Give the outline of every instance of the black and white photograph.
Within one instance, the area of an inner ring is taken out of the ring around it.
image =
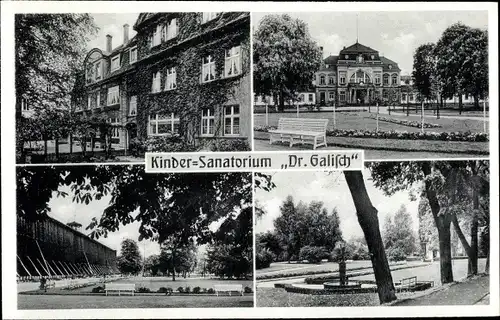
[[[17,171],[17,197],[24,200],[17,203],[17,293],[19,309],[52,309],[161,308],[196,308],[253,307],[253,288],[252,175],[248,173],[167,174],[155,175],[146,174],[143,166],[101,166],[63,166],[19,167]]]
[[[291,172],[259,173],[255,179],[259,181],[255,196],[256,224],[256,287],[257,307],[314,307],[391,305],[396,306],[451,305],[490,305],[489,248],[490,223],[489,194],[490,171],[489,161],[471,160],[467,161],[382,162],[367,163],[364,171],[308,172]]]
[[[237,151],[246,151],[251,149],[250,29],[250,12],[159,12],[155,13],[120,14],[17,14],[15,18],[16,46],[16,154],[18,163],[143,162],[144,152]]]
[[[290,12],[252,13],[254,80],[254,148],[259,151],[316,149],[321,150],[364,149],[367,159],[413,159],[488,156],[489,150],[488,11],[416,11],[392,12]]]

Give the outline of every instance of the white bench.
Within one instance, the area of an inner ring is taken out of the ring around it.
[[[118,295],[122,295],[121,294],[122,291],[127,292],[131,292],[131,295],[134,295],[135,291],[135,284],[133,283],[118,283],[120,284],[114,283],[109,283],[105,284],[105,290],[106,296],[108,295],[108,291],[112,292],[114,291],[118,291]]]
[[[214,286],[214,290],[217,296],[219,295],[219,292],[228,292],[230,296],[231,294],[231,292],[239,292],[243,297],[243,286],[240,284],[215,284]]]
[[[270,144],[273,144],[273,135],[280,135],[280,141],[285,142],[285,138],[289,138],[290,147],[292,147],[294,143],[294,139],[296,139],[295,143],[299,142],[301,143],[308,142],[313,144],[313,150],[322,145],[327,146],[326,139],[326,131],[328,119],[293,118],[279,118],[278,128],[275,130],[269,130],[270,138]],[[309,140],[304,139],[309,137]]]

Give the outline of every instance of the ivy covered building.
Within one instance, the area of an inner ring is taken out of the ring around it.
[[[400,93],[400,70],[397,63],[379,54],[379,52],[371,48],[357,42],[349,47],[344,47],[337,56],[331,55],[324,59],[320,69],[315,73],[316,101],[321,105],[332,105],[335,101],[335,105],[354,105],[373,104],[377,99],[383,103],[391,101],[399,101]]]
[[[113,125],[111,141],[114,149],[127,149],[133,138],[144,139],[180,135],[186,142],[198,144],[224,139],[248,139],[251,131],[250,44],[250,13],[232,12],[190,12],[184,13],[170,12],[166,13],[140,13],[133,27],[137,34],[129,40],[129,25],[124,25],[124,42],[113,48],[112,37],[108,35],[106,49],[95,48],[89,51],[85,60],[85,102],[76,106],[75,114],[104,114],[108,122]]]

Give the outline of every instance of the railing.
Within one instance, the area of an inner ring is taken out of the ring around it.
[[[407,278],[405,278],[401,279],[399,288],[399,292],[406,291],[407,291],[413,287],[416,286],[417,282],[417,277],[415,276]]]

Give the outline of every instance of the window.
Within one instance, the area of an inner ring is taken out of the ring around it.
[[[87,109],[91,109],[91,105],[92,99],[91,94],[88,94],[87,107]]]
[[[111,61],[111,72],[112,72],[119,69],[120,67],[120,56],[118,55],[114,57],[113,57]]]
[[[370,79],[368,75],[369,74],[367,74],[361,70],[358,70],[357,72],[352,75],[350,79],[350,83],[362,83],[360,82],[366,83],[370,83]]]
[[[154,30],[152,35],[150,45],[151,43],[151,48],[152,48],[160,44],[161,42],[162,29],[162,25],[157,25],[156,29]]]
[[[176,71],[175,67],[173,67],[167,69],[167,75],[166,79],[165,90],[171,90],[176,89]]]
[[[24,111],[29,111],[29,107],[28,103],[26,99],[22,98],[21,101],[21,110]]]
[[[156,93],[161,91],[161,74],[159,71],[153,74],[152,83],[152,87],[151,91],[152,93]]]
[[[384,74],[383,77],[383,84],[385,85],[389,85],[389,76],[388,74]]]
[[[308,98],[309,102],[313,102],[314,101],[314,97],[313,94],[310,93],[308,96]]]
[[[137,47],[132,47],[134,48],[130,48],[129,55],[129,63],[132,64],[136,62],[137,60]]]
[[[346,60],[349,58],[349,55],[346,55],[344,56]]]
[[[320,85],[325,85],[325,75],[320,75]]]
[[[205,136],[214,134],[214,125],[215,121],[214,116],[214,110],[211,108],[204,108],[206,109],[202,109],[202,114],[201,131],[201,135],[205,135]]]
[[[94,74],[95,76],[95,80],[98,80],[102,78],[102,71],[101,62],[99,61],[97,62],[96,62],[94,66],[95,70]]]
[[[379,73],[375,73],[375,84],[379,85],[381,82],[381,74]]]
[[[385,90],[383,92],[383,97],[384,99],[388,99],[388,92],[389,91]]]
[[[224,115],[224,135],[239,135],[240,133],[240,125],[239,106],[226,106],[224,109],[225,114]]]
[[[393,75],[392,76],[392,85],[397,85],[398,83],[398,78],[396,74],[395,74]]]
[[[149,115],[149,128],[148,135],[170,135],[179,132],[180,119],[173,113],[166,115],[157,114],[153,115]]]
[[[335,97],[334,92],[329,92],[329,100],[332,101],[336,98]]]
[[[137,114],[137,98],[136,96],[132,96],[130,97],[129,106],[129,116],[136,116]]]
[[[334,81],[335,83],[334,78],[335,80],[334,76],[335,75],[330,75],[328,78],[328,84],[330,85],[334,85]]]
[[[414,95],[413,94],[409,94],[409,101],[413,101],[414,99]]]
[[[202,67],[202,82],[207,82],[211,81],[215,79],[215,62],[212,56],[210,55],[207,56],[203,58]]]
[[[205,23],[216,18],[218,14],[218,12],[203,12],[202,15],[202,23]]]
[[[345,91],[341,91],[339,94],[339,99],[341,102],[345,102],[346,100],[346,95]]]
[[[118,104],[120,103],[119,94],[119,86],[116,86],[108,88],[107,100],[107,104],[108,106]]]
[[[119,126],[120,122],[119,123],[119,118],[109,118],[108,121],[112,126],[111,131],[111,138],[115,139],[119,139],[120,138],[120,134],[118,126]]]
[[[343,72],[341,73],[340,74],[340,84],[345,84],[346,82],[346,74],[347,73]]]
[[[166,28],[166,40],[168,40],[172,39],[176,37],[178,32],[177,23],[177,19],[173,19],[169,21]]]
[[[406,101],[407,99],[406,100],[407,96],[405,93],[402,93],[402,101]]]
[[[97,91],[96,96],[96,108],[100,108],[100,91]]]
[[[236,46],[226,50],[225,61],[225,76],[228,77],[237,75],[241,73],[241,54],[240,56],[241,51],[240,46]]]
[[[375,59],[375,55],[372,54],[371,57],[372,61],[373,60]]]

